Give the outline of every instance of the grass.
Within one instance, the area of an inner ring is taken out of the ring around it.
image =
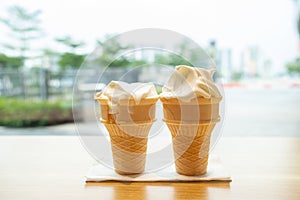
[[[45,126],[59,124],[73,121],[71,101],[57,101],[53,102],[49,101],[27,101],[18,99],[0,98],[0,125],[4,126],[13,127],[26,127]]]

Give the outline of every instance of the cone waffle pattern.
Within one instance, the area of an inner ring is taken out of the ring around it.
[[[173,148],[176,168],[177,173],[184,175],[194,176],[197,175],[202,175],[206,173],[207,169],[209,153],[210,139],[211,134],[214,127],[216,123],[206,124],[190,124],[170,123],[166,123],[172,135]]]
[[[117,173],[122,174],[138,174],[144,172],[146,158],[147,144],[148,139],[147,137],[151,127],[153,123],[145,123],[143,124],[134,124],[130,125],[126,124],[122,125],[123,124],[105,124],[106,127],[110,135],[111,142],[112,146],[113,160],[115,169]]]

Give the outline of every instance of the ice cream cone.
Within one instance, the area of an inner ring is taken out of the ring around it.
[[[159,99],[163,102],[164,118],[165,120],[171,122],[176,122],[197,124],[203,122],[218,121],[220,117],[219,114],[219,103],[222,98],[214,98],[208,99],[201,97],[195,98],[188,102],[181,101],[176,98],[168,98],[162,97]]]
[[[212,131],[216,123],[192,124],[188,124],[174,123],[167,122],[167,125],[172,135],[173,150],[175,161],[176,170],[179,174],[192,176],[197,175],[201,175],[206,173],[208,161],[209,154],[210,138]]]
[[[136,103],[133,98],[127,99],[121,99],[118,103],[117,112],[111,112],[111,106],[107,98],[96,97],[96,98],[100,105],[101,111],[101,121],[105,126],[109,133],[111,142],[111,148],[113,156],[113,160],[115,171],[120,174],[138,174],[143,172],[145,168],[148,135],[152,125],[155,120],[155,105],[159,97],[142,98],[140,102]]]
[[[200,97],[189,102],[182,102],[175,98],[170,99],[162,98],[164,113],[164,119],[172,135],[172,139],[175,163],[176,167],[176,172],[183,175],[193,176],[196,175],[202,175],[206,173],[208,163],[210,140],[211,134],[216,124],[219,120],[219,103],[221,98],[204,99]]]
[[[172,139],[176,169],[177,173],[185,175],[201,175],[205,173],[206,174],[209,154],[210,138],[216,123],[220,120],[219,111],[219,104],[223,97],[214,81],[213,77],[216,70],[193,67],[184,65],[179,65],[171,75],[168,81],[164,86],[160,95],[160,99],[163,103],[164,119],[172,135]]]
[[[110,136],[112,153],[113,153],[113,161],[116,172],[120,174],[138,174],[143,172],[145,167],[147,146],[148,134],[152,125],[152,122],[148,123],[132,124],[126,124],[104,123],[104,124],[108,131]]]

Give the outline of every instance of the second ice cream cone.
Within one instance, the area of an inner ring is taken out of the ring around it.
[[[201,175],[206,174],[208,162],[210,141],[211,135],[216,123],[219,121],[219,103],[220,99],[207,99],[201,98],[195,99],[190,102],[181,102],[176,98],[171,99],[161,98],[164,110],[164,119],[172,135],[172,139],[175,163],[177,173],[184,175],[194,176],[195,175]]]
[[[222,97],[218,89],[213,80],[214,69],[209,70],[181,65],[176,67],[174,72],[170,77],[167,83],[162,89],[163,93],[159,96],[163,104],[164,119],[172,135],[172,139],[176,169],[177,173],[184,175],[201,175],[206,174],[208,162],[210,142],[211,135],[216,123],[220,120],[219,111],[219,104],[222,99]]]
[[[193,176],[198,175],[202,175],[206,173],[208,162],[210,141],[210,137],[213,129],[216,123],[198,124],[193,124],[169,123],[167,121],[167,125],[172,135],[173,151],[175,160],[176,172],[183,175]]]

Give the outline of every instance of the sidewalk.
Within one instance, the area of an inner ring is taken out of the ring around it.
[[[0,136],[4,136],[4,135],[8,136],[19,135],[54,135],[59,136],[57,135],[69,136],[67,135],[72,136],[77,135],[74,123],[69,123],[65,124],[52,126],[43,127],[27,128],[11,128],[0,126]]]

